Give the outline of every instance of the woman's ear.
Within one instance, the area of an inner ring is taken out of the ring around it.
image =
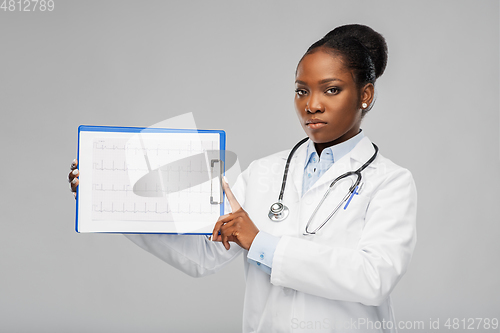
[[[361,104],[366,103],[367,106],[370,106],[373,101],[374,97],[374,86],[372,83],[368,83],[362,88],[361,95]]]

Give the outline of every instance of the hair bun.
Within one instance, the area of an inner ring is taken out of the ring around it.
[[[375,68],[375,74],[377,78],[383,74],[386,67],[388,56],[388,50],[387,45],[383,36],[369,27],[364,25],[355,24],[351,24],[338,27],[327,34],[323,39],[326,40],[336,40],[336,41],[353,38],[359,41],[364,48],[366,48],[369,54]]]

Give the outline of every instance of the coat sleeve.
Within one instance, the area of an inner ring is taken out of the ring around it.
[[[199,277],[209,275],[214,273],[238,256],[242,252],[242,248],[233,242],[229,250],[226,250],[221,242],[211,242],[206,235],[182,235],[160,234],[125,234],[126,237],[143,249],[147,251],[176,268],[193,277]],[[232,189],[235,196],[241,205],[243,206],[245,198],[245,193],[247,185],[248,169],[238,176],[237,180]],[[225,208],[227,214],[230,210],[229,205],[226,199]]]
[[[193,277],[200,277],[212,274],[214,273],[238,256],[242,249],[238,245],[232,246],[228,252],[220,242],[211,242],[206,235],[181,235],[159,234],[126,234],[124,235],[137,245],[147,251],[174,267]]]
[[[271,283],[329,299],[356,302],[377,306],[384,302],[406,270],[411,259],[416,241],[416,188],[410,172],[405,169],[399,169],[389,175],[373,195],[367,209],[364,228],[356,248],[337,247],[333,245],[318,244],[302,238],[283,236],[278,244],[274,257],[271,278]]]

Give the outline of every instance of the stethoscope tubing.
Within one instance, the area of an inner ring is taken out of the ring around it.
[[[291,159],[296,150],[304,143],[310,138],[308,136],[297,143],[292,149],[287,159],[283,177],[281,190],[279,195],[278,202],[282,202],[283,197],[286,184],[287,174],[288,176],[288,171]]]
[[[375,152],[368,161],[365,162],[361,167],[354,171],[350,171],[343,174],[333,180],[328,189],[310,217],[305,229],[304,235],[310,235],[314,234],[323,227],[340,208],[353,194],[360,185],[362,178],[361,172],[374,161],[378,153],[378,146],[372,142]],[[315,230],[311,231],[308,230],[311,222],[317,212],[321,206],[335,184],[339,181],[353,175],[357,175],[357,178],[350,188],[347,194],[343,199],[325,220],[322,224],[318,226]],[[277,204],[279,204],[281,212],[285,211],[286,213],[283,217],[281,213],[272,213],[274,204],[273,204],[269,214],[270,219],[276,222],[284,220],[288,214],[288,208],[284,205],[282,203],[290,163],[293,155],[298,148],[300,146],[310,138],[306,137],[296,144],[291,151],[287,159],[280,192]]]
[[[305,229],[304,235],[314,234],[325,225],[338,210],[349,198],[354,192],[359,185],[361,181],[361,172],[355,171],[348,172],[338,177],[331,183],[320,202],[318,204],[310,217]],[[356,181],[353,184],[346,195],[342,200],[336,207],[329,215],[322,224],[312,231],[309,231],[308,229],[316,213],[319,209],[330,192],[335,184],[339,181],[352,175],[356,175],[357,177]]]

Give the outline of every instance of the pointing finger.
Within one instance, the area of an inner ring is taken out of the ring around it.
[[[234,212],[241,208],[241,207],[231,190],[228,184],[225,179],[225,177],[223,177],[222,180],[223,187],[230,205],[231,207],[232,212]]]

